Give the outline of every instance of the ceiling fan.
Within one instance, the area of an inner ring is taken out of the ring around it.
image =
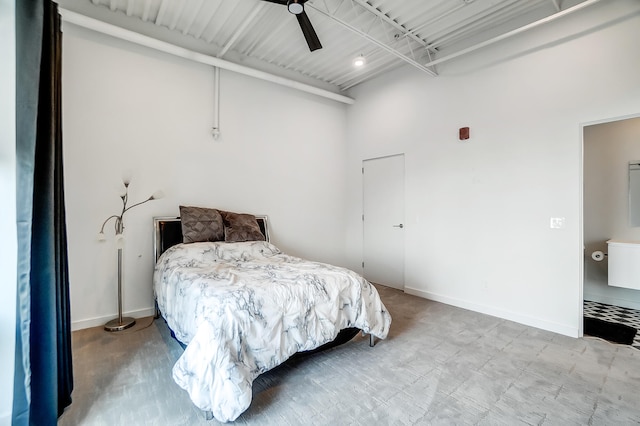
[[[295,15],[301,28],[303,34],[311,52],[323,48],[316,33],[304,9],[304,4],[308,0],[262,0],[287,6],[289,12]]]

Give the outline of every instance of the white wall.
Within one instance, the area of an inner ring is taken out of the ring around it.
[[[591,253],[596,250],[607,252],[607,239],[640,240],[640,227],[630,227],[628,218],[629,196],[628,189],[629,185],[628,162],[640,160],[640,117],[611,122],[584,127],[584,239],[586,256],[585,260],[584,299],[636,309],[640,309],[640,291],[608,286],[608,259],[598,262],[591,259]]]
[[[15,50],[15,3],[10,0],[0,0],[0,49],[3,58],[0,62],[0,130],[0,198],[2,202],[0,208],[2,220],[0,222],[0,235],[4,235],[0,259],[0,287],[3,296],[0,300],[0,359],[0,416],[0,425],[11,425],[14,377],[14,362],[16,327],[17,254],[16,203],[16,140],[15,69],[16,65]]]
[[[406,258],[405,271],[407,292],[576,337],[581,331],[582,272],[581,207],[582,124],[640,112],[640,51],[636,46],[640,35],[640,5],[635,1],[603,2],[568,17],[444,65],[436,79],[407,67],[356,88],[352,94],[358,102],[348,110],[348,226],[350,266],[358,271],[361,258],[361,163],[363,159],[404,152],[406,160]],[[565,217],[565,229],[550,229],[550,217]],[[458,128],[470,126],[471,140],[458,142]]]
[[[213,68],[64,24],[63,86],[65,175],[70,265],[71,310],[74,329],[102,324],[116,315],[116,256],[112,226],[108,231],[109,242],[100,243],[95,240],[102,221],[111,214],[119,213],[120,203],[118,192],[123,171],[132,170],[131,200],[136,201],[147,197],[158,188],[165,190],[166,198],[137,207],[125,216],[124,312],[134,316],[149,315],[152,309],[152,216],[179,214],[179,204],[206,206],[235,211],[270,215],[272,242],[287,252],[316,260],[344,265],[344,191],[346,107],[338,103],[229,72],[221,71],[221,139],[215,143],[210,135],[213,111]]]

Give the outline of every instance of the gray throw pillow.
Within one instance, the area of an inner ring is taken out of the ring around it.
[[[250,214],[241,214],[230,212],[220,211],[224,221],[224,238],[226,242],[260,241],[265,241],[266,239],[260,228],[255,216]]]
[[[211,241],[224,241],[225,237],[223,218],[218,210],[210,208],[195,207],[187,206],[180,206],[180,211],[183,240],[184,243],[202,242]]]

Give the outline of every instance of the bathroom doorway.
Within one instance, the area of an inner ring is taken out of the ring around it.
[[[607,241],[612,239],[623,240],[640,241],[640,227],[630,219],[630,163],[640,161],[640,114],[633,116],[585,125],[582,127],[583,139],[583,235],[584,259],[583,278],[583,303],[584,315],[604,319],[611,322],[625,322],[627,317],[638,323],[630,325],[640,328],[640,290],[611,286],[608,281],[608,253]]]

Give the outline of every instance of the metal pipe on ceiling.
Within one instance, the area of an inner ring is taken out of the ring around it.
[[[587,0],[561,12],[556,13],[547,17],[509,32],[485,41],[441,58],[436,59],[425,64],[424,67],[430,67],[455,58],[466,54],[516,35],[539,26],[545,24],[592,5],[601,1],[602,0]]]
[[[104,34],[163,52],[204,64],[209,65],[291,88],[346,104],[355,104],[355,99],[296,81],[220,59],[184,48],[162,41],[91,18],[81,14],[60,8],[63,21]]]
[[[389,53],[408,63],[426,73],[432,76],[437,76],[436,72],[428,68],[428,65],[423,65],[411,58],[371,36],[366,32],[357,28],[330,12],[319,8],[312,4],[306,2],[305,7],[309,7],[338,23],[347,29],[374,44]]]
[[[364,0],[351,0],[366,10],[373,14],[386,23],[390,25],[401,32],[400,36],[410,38],[426,48],[427,44],[423,39],[415,35],[414,32],[409,30],[404,26],[375,7],[371,5],[368,1]]]

